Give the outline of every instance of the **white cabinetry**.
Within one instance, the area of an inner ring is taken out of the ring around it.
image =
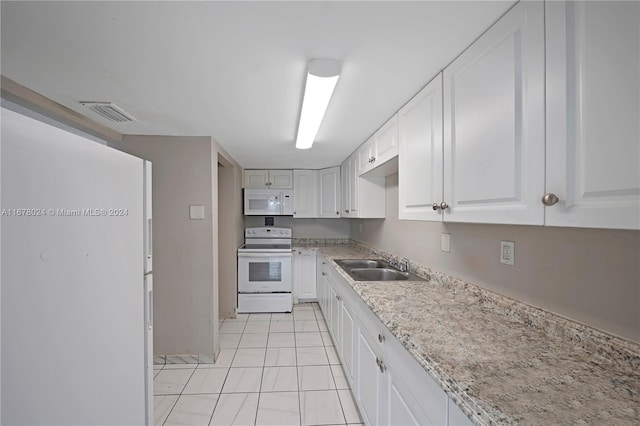
[[[635,229],[640,229],[640,128],[638,124],[640,113],[640,3],[636,2],[546,2],[547,94],[547,114],[546,191],[559,197],[559,202],[545,210],[545,225]]]
[[[319,190],[319,217],[324,218],[340,218],[341,202],[340,166],[318,170]]]
[[[293,170],[256,170],[248,169],[244,171],[244,188],[251,189],[293,189]]]
[[[375,150],[373,136],[372,136],[357,150],[358,162],[358,174],[361,175],[369,171],[373,168],[372,162],[375,155]]]
[[[341,305],[341,328],[340,335],[341,339],[339,347],[339,354],[343,362],[344,371],[349,382],[353,387],[354,371],[354,357],[357,350],[355,337],[357,332],[357,328],[355,320],[355,316],[352,308],[344,301]]]
[[[294,170],[293,173],[294,186],[293,184],[294,205],[293,214],[294,218],[313,218],[318,217],[318,174],[317,170]]]
[[[395,425],[423,425],[472,424],[457,407],[450,407],[447,395],[420,365],[378,319],[328,261],[318,255],[318,300],[348,380],[351,384],[355,400],[366,424]]]
[[[441,210],[432,208],[433,203],[441,203],[443,199],[442,163],[443,155],[442,112],[442,75],[440,74],[423,89],[399,111],[399,219],[412,220],[441,220]]]
[[[316,249],[294,249],[293,254],[292,276],[294,291],[294,300],[300,302],[307,302],[317,300],[316,283]]]
[[[316,285],[317,297],[320,308],[326,323],[329,324],[328,292],[329,283],[326,268],[327,263],[322,256],[317,256],[316,279]]]
[[[384,176],[398,172],[398,167],[397,162],[392,160],[397,158],[398,154],[398,116],[396,114],[389,120],[366,142],[361,147],[358,151],[358,171],[359,175],[368,174],[371,176]]]
[[[544,119],[544,43],[543,2],[520,2],[515,6],[444,70],[444,201],[448,206],[444,211],[446,221],[463,222],[517,224],[543,224],[543,207],[539,199],[544,192],[545,131]]]
[[[356,152],[341,165],[342,192],[342,217],[357,218],[385,218],[385,177],[360,177],[358,169],[358,163],[359,157]]]

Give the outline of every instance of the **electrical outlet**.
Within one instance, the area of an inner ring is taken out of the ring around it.
[[[450,253],[451,249],[450,242],[450,234],[446,233],[442,233],[441,236],[441,251],[443,252]]]
[[[515,258],[515,242],[511,241],[501,241],[500,263],[514,266]]]

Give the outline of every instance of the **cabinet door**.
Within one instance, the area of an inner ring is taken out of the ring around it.
[[[358,370],[356,388],[356,395],[365,425],[375,425],[380,424],[381,417],[379,416],[380,402],[383,396],[384,386],[383,380],[384,376],[379,369],[379,358],[361,329],[358,334],[357,366]]]
[[[316,287],[318,302],[326,322],[328,323],[328,311],[326,307],[326,299],[327,301],[326,292],[326,273],[323,267],[326,263],[320,255],[317,260],[316,269],[317,267],[316,280]]]
[[[294,192],[294,207],[293,216],[297,218],[314,218],[318,216],[317,209],[317,171],[313,170],[294,170],[293,174],[294,182],[293,190]]]
[[[269,189],[293,189],[293,170],[269,170]]]
[[[349,167],[349,174],[346,179],[348,183],[349,191],[348,195],[349,207],[349,217],[359,217],[359,179],[360,181],[358,170],[358,155],[354,155],[348,159]]]
[[[442,123],[442,74],[440,74],[399,111],[399,219],[442,221],[441,209],[433,210],[432,203],[442,203],[443,198],[442,194],[443,188],[442,176],[443,146]]]
[[[340,322],[342,308],[341,307],[342,303],[341,298],[336,291],[334,286],[329,287],[329,304],[330,302],[331,319],[330,323],[328,327],[332,335],[334,342],[338,343],[340,342],[341,320]],[[340,353],[340,348],[336,348],[337,352]]]
[[[372,137],[364,143],[357,151],[358,161],[358,174],[359,176],[369,171],[373,168],[374,147],[374,141]]]
[[[585,2],[546,2],[547,56],[547,176],[546,191],[557,195],[559,202],[545,210],[545,225],[609,228],[640,229],[640,128],[638,124],[640,112],[640,2]]]
[[[518,3],[453,62],[444,72],[444,202],[449,206],[444,212],[444,221],[487,223],[522,224],[543,224],[544,209],[539,199],[544,189],[545,134],[544,123],[544,45],[543,2],[539,1]]]
[[[341,354],[344,364],[343,363],[344,370],[350,383],[352,383],[354,376],[354,350],[356,342],[354,337],[355,327],[354,316],[352,311],[347,304],[343,302],[341,308],[342,308],[341,317]]]
[[[319,170],[320,213],[319,217],[328,218],[339,218],[340,216],[341,195],[340,186],[340,166]]]
[[[347,159],[341,166],[341,193],[342,199],[341,204],[342,210],[341,217],[350,217],[350,190],[349,186],[350,180],[350,165]]]
[[[410,408],[401,391],[396,385],[392,372],[387,369],[386,374],[388,375],[387,380],[389,381],[388,394],[388,399],[384,404],[388,409],[387,418],[384,424],[393,425],[412,425],[419,426],[433,424],[425,419],[418,420]]]
[[[307,249],[305,250],[296,250],[294,253],[294,261],[298,266],[296,270],[294,267],[294,277],[297,287],[297,298],[306,301],[317,300],[316,283],[316,251]]]
[[[374,142],[373,165],[375,167],[380,165],[390,160],[398,155],[398,116],[396,114],[379,129],[374,136]]]
[[[244,188],[253,189],[264,189],[268,188],[269,178],[269,170],[244,170]]]

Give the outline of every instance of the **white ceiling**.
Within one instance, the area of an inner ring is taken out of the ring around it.
[[[409,1],[323,1],[273,2],[269,1],[149,2],[13,2],[1,1],[1,74],[8,78],[124,134],[213,136],[244,168],[319,168],[339,164],[436,74],[497,19],[515,2],[511,1]],[[311,150],[297,150],[294,146],[307,62],[312,58],[333,58],[342,61],[342,74],[315,143]],[[112,101],[138,119],[136,123],[110,124],[77,103],[85,100]]]

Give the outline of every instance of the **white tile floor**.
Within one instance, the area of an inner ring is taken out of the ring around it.
[[[220,330],[221,353],[216,364],[192,364],[156,365],[154,381],[154,424],[159,425],[341,425],[362,423],[318,305],[315,303],[296,305],[292,314],[241,314],[237,319],[221,321]]]

